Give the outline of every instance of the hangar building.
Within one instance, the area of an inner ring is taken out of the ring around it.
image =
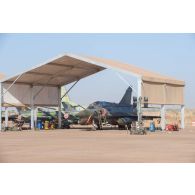
[[[165,105],[178,105],[181,109],[181,127],[184,128],[184,92],[185,82],[153,72],[128,64],[113,60],[100,58],[96,57],[75,55],[76,54],[63,54],[34,67],[26,71],[11,77],[2,79],[3,75],[1,73],[0,76],[0,129],[2,129],[2,106],[6,107],[10,105],[15,106],[27,106],[31,107],[31,128],[34,129],[34,111],[36,106],[58,106],[58,109],[61,110],[61,87],[70,83],[78,81],[81,79],[106,69],[113,69],[117,71],[126,73],[137,78],[137,87],[138,97],[148,97],[149,104],[161,106],[161,125],[164,130],[165,126]],[[61,126],[61,112],[59,112],[58,121],[60,129]]]

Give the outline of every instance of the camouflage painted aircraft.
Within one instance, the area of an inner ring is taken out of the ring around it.
[[[50,108],[38,107],[37,110],[37,119],[52,120],[56,118],[57,118],[58,114],[58,110],[57,112],[56,109]],[[17,108],[18,112],[18,114],[22,116],[22,117],[25,121],[25,122],[29,123],[31,119],[31,112],[30,108],[26,107],[24,108]]]
[[[97,101],[91,104],[84,110],[78,113],[77,115],[79,118],[79,124],[84,125],[92,124],[96,129],[102,129],[103,124],[118,125],[119,128],[124,128],[126,124],[127,125],[130,126],[132,121],[136,121],[138,117],[137,116],[137,112],[136,105],[132,104],[131,105],[132,92],[132,88],[128,87],[123,97],[119,103],[115,103],[103,101]]]
[[[137,98],[134,99],[134,103],[132,104],[131,105],[132,93],[132,88],[128,87],[124,95],[119,103],[115,103],[103,101],[97,101],[91,104],[84,110],[80,112],[76,115],[79,119],[79,124],[84,125],[90,125],[92,124],[95,129],[102,129],[104,124],[115,125],[117,125],[119,129],[130,129],[133,121],[137,121],[138,119],[137,108],[137,104],[135,100],[137,100]],[[143,119],[152,119],[157,117],[149,116],[143,116]]]
[[[80,111],[84,109],[82,106],[78,105],[72,101],[70,99],[68,95],[67,95],[62,98],[62,119],[65,113],[67,113],[72,122],[76,123],[75,120],[74,116]],[[37,107],[37,120],[52,120],[57,119],[58,115],[58,108],[56,107]],[[26,123],[30,122],[31,116],[31,109],[27,107],[17,107],[17,113],[13,113],[9,118],[17,118],[18,114],[22,116]],[[62,87],[61,96],[66,93],[66,91],[65,87]],[[78,119],[77,120],[78,122]]]

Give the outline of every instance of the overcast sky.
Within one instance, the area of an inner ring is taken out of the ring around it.
[[[155,71],[165,75],[174,77],[177,79],[185,80],[186,84],[185,97],[186,106],[195,108],[195,34],[0,34],[0,72],[2,72],[9,76],[16,74],[44,61],[54,57],[59,54],[70,53],[89,55],[114,59],[139,66],[149,70]],[[80,81],[70,94],[71,99],[81,104],[87,104],[97,100],[104,100],[116,102],[120,100],[127,87],[124,81],[123,81],[117,77],[115,71],[105,71]],[[135,79],[125,75],[121,75],[130,83],[135,85]]]

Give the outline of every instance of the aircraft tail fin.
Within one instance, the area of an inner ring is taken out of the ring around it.
[[[132,88],[130,87],[128,87],[126,91],[119,104],[131,105],[129,104],[131,104],[132,92]]]
[[[70,99],[68,94],[62,98],[62,102],[66,102],[70,103]],[[66,89],[64,85],[61,89],[61,97],[66,93]]]

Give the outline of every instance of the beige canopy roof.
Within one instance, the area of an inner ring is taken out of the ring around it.
[[[180,80],[177,80],[171,77],[164,76],[158,73],[146,70],[142,68],[132,65],[113,60],[100,58],[94,57],[89,57],[87,58],[91,60],[94,62],[107,67],[114,68],[129,72],[135,75],[136,76],[140,77],[143,81],[147,81],[161,83],[166,83],[180,85],[185,85],[185,82]]]
[[[161,74],[143,69],[136,66],[111,60],[94,57],[88,57],[88,59],[92,60],[94,64],[95,63],[101,65],[108,68],[115,68],[118,70],[128,72],[141,79],[141,85],[140,89],[142,98],[143,97],[148,97],[150,105],[151,104],[157,104],[178,105],[183,105],[184,103],[184,90],[185,82],[171,77],[161,75]]]
[[[144,81],[154,82],[159,83],[163,83],[179,85],[185,86],[185,82],[183,81],[174,79],[174,78],[161,75],[158,73],[146,70],[133,65],[127,64],[112,60],[94,57],[87,57],[79,56],[71,54],[68,54],[61,56],[42,64],[15,76],[4,80],[1,82],[12,82],[17,79],[20,74],[21,76],[17,81],[17,83],[27,84],[40,85],[44,84],[49,85],[56,85],[56,86],[68,84],[72,82],[103,70],[106,68],[113,68],[133,74],[135,76],[140,77]]]
[[[136,66],[112,60],[94,57],[84,56],[80,56],[72,54],[66,54],[57,57],[33,68],[26,71],[17,75],[1,81],[3,83],[7,85],[14,82],[18,85],[26,85],[54,87],[62,86],[73,82],[108,68],[110,68],[130,74],[137,77],[142,80],[142,87],[141,91],[142,96],[147,96],[150,103],[159,104],[183,104],[183,89],[185,85],[184,81],[179,80],[169,77],[137,67]],[[55,93],[55,89],[53,93]]]
[[[90,63],[86,60],[80,59],[79,57],[75,57],[71,55],[63,55],[51,60],[44,63],[22,73],[10,78],[6,79],[1,82],[6,83],[11,83],[15,81],[17,78],[17,84],[23,84],[39,86],[39,85],[54,86],[62,86],[73,82],[98,72],[105,69],[104,67],[99,66],[94,63]]]

